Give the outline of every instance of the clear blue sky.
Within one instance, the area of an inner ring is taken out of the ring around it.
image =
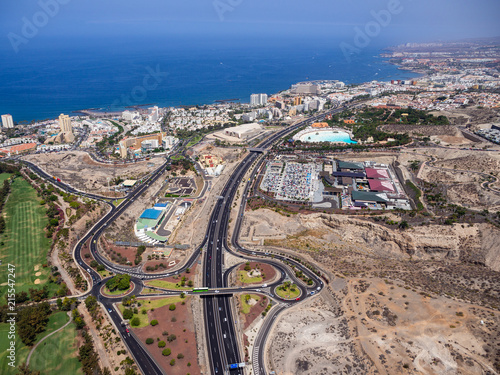
[[[44,3],[63,2],[53,16],[49,16],[47,24],[38,28],[36,37],[41,39],[59,37],[71,42],[83,37],[104,39],[118,37],[145,37],[158,36],[173,39],[190,36],[214,40],[262,37],[268,36],[272,39],[292,39],[352,40],[355,26],[363,28],[373,17],[371,13],[387,9],[389,3],[395,0],[179,0],[40,0]],[[450,40],[471,37],[500,36],[500,0],[399,0],[402,11],[392,16],[389,24],[380,31],[376,38],[382,45],[410,41]],[[9,32],[22,36],[23,16],[31,22],[38,13],[40,25],[45,23],[39,2],[32,0],[2,0],[0,4],[0,48],[10,47]]]

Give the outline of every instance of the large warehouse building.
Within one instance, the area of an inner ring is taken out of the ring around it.
[[[246,140],[261,133],[264,129],[260,124],[256,123],[248,123],[250,124],[245,124],[238,126],[225,129],[224,134],[233,137]]]
[[[333,171],[330,173],[324,172],[320,175],[331,187],[344,189],[341,193],[330,189],[326,191],[326,195],[339,194],[342,198],[342,208],[370,208],[372,209],[391,208],[411,209],[408,199],[397,177],[388,165],[371,162],[357,162],[337,160],[333,162]]]

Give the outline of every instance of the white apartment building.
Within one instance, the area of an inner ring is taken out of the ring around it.
[[[140,119],[140,115],[139,114],[137,111],[129,111],[127,110],[122,112],[122,118],[123,120],[131,122],[135,120]]]
[[[149,122],[154,122],[158,121],[159,115],[159,109],[156,105],[155,107],[149,108],[149,113],[148,118]]]
[[[268,98],[267,94],[252,94],[250,98],[250,105],[255,106],[265,105],[267,102]]]
[[[12,117],[10,114],[6,114],[1,116],[2,122],[2,127],[5,128],[13,128],[14,126]]]
[[[179,140],[176,138],[172,136],[164,136],[162,140],[162,145],[165,150],[171,149],[177,144]]]
[[[159,143],[157,139],[149,139],[151,140],[146,140],[141,142],[141,151],[144,152],[148,151],[153,150],[159,147]]]

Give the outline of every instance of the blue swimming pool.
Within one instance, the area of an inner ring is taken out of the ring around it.
[[[348,133],[340,131],[314,131],[307,133],[300,136],[300,141],[305,142],[317,143],[318,142],[346,143],[351,144],[356,144],[357,142],[351,139]]]

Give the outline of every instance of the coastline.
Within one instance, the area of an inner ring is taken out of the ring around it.
[[[15,122],[19,124],[56,119],[60,113],[68,113],[72,116],[85,115],[90,115],[98,117],[115,116],[128,109],[141,109],[154,105],[161,107],[185,108],[193,106],[214,105],[231,102],[248,103],[249,99],[226,99],[229,98],[249,98],[251,93],[262,92],[276,94],[289,88],[292,84],[305,81],[296,70],[289,68],[284,73],[279,64],[274,67],[267,67],[268,73],[281,78],[259,79],[260,71],[247,72],[243,70],[237,70],[231,74],[241,78],[233,80],[229,83],[223,80],[225,73],[214,71],[212,78],[214,82],[203,82],[202,87],[196,80],[172,84],[168,82],[161,90],[155,90],[148,93],[151,100],[146,103],[133,104],[128,100],[134,89],[141,86],[132,86],[132,91],[121,88],[129,85],[119,84],[107,92],[114,92],[113,96],[117,98],[116,104],[111,106],[105,103],[108,99],[103,97],[104,101],[99,100],[99,93],[89,100],[94,102],[88,107],[75,106],[70,102],[65,105],[58,104],[56,109],[44,104],[47,100],[44,93],[40,94],[42,99],[27,106],[18,106],[19,100],[15,101],[10,106],[8,102],[3,103],[5,107],[4,111],[13,115]],[[310,70],[307,75],[311,78],[306,81],[331,80],[339,80],[349,84],[360,84],[375,80],[386,82],[392,79],[409,79],[418,78],[419,73],[412,72],[411,78],[405,73],[408,72],[382,56],[384,49],[378,49],[369,53],[364,56],[361,64],[346,64],[342,57],[333,55],[335,63],[335,71],[324,71],[326,63],[311,66],[309,62],[301,58],[300,53],[288,52],[296,59],[295,64]],[[250,87],[250,82],[259,82],[260,88],[256,89]],[[280,63],[285,64],[289,57],[285,55]],[[77,81],[74,86],[78,88],[81,84]],[[395,67],[390,69],[383,67],[388,65]],[[172,95],[177,99],[172,102]],[[403,76],[398,77],[400,71]],[[96,86],[98,93],[100,86]],[[242,58],[239,64],[246,59]],[[131,77],[131,86],[134,82]],[[180,94],[176,95],[182,87]],[[84,101],[89,101],[88,96]],[[213,83],[218,80],[218,84]]]

